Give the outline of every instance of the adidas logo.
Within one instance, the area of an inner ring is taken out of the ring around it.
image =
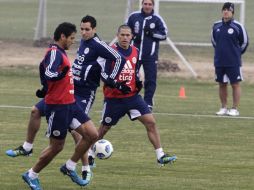
[[[123,74],[127,74],[125,73],[129,74],[133,74],[134,73],[134,69],[133,69],[132,65],[128,59],[127,62],[125,64],[123,69],[121,73]]]
[[[126,81],[124,80],[130,81],[126,83],[129,84],[131,81],[135,72],[135,71],[130,61],[128,60],[127,60],[122,71],[121,72],[120,76],[119,74],[119,79],[122,81]]]

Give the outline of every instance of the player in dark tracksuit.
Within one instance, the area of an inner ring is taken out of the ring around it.
[[[132,30],[133,36],[133,40],[134,44],[139,50],[139,59],[140,63],[143,67],[145,76],[144,87],[144,99],[151,109],[153,105],[153,98],[156,88],[157,71],[157,67],[159,48],[159,42],[166,39],[168,30],[166,25],[164,21],[160,15],[154,13],[154,0],[142,0],[142,7],[141,11],[133,12],[129,17],[127,21],[127,25],[129,25]]]
[[[215,114],[220,115],[238,116],[239,112],[237,108],[239,104],[241,91],[239,82],[242,81],[241,64],[242,66],[241,55],[246,51],[248,44],[248,36],[246,30],[243,25],[238,22],[233,18],[234,12],[234,4],[229,2],[225,2],[222,8],[222,20],[215,22],[212,29],[211,39],[214,49],[215,54],[214,57],[215,75],[216,75],[215,79],[219,84],[219,94],[221,102],[221,109]],[[233,104],[231,109],[227,109],[227,84],[229,81],[231,85],[233,93]]]

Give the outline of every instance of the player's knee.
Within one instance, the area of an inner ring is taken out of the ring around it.
[[[90,135],[91,142],[94,143],[96,142],[99,137],[99,134],[97,130],[94,130]]]
[[[37,107],[33,106],[31,110],[31,117],[34,118],[40,118],[40,112]]]
[[[62,151],[64,147],[64,143],[58,143],[60,144],[55,144],[52,148],[53,152],[56,154],[57,154]]]
[[[152,131],[155,130],[156,126],[156,124],[155,120],[150,120],[146,122],[145,125],[148,131]]]
[[[91,127],[87,132],[86,134],[87,138],[83,138],[88,140],[92,143],[95,143],[97,140],[99,136],[98,133],[97,129],[95,127]]]

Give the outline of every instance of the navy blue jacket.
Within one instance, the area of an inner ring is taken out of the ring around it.
[[[248,44],[248,36],[245,28],[238,22],[233,19],[225,23],[223,20],[222,20],[215,22],[212,29],[211,40],[215,52],[214,57],[214,63],[215,67],[228,67],[241,66],[241,55],[246,51]]]
[[[74,78],[75,94],[76,95],[83,97],[92,90],[96,90],[100,83],[100,78],[104,76],[104,79],[110,78],[114,80],[116,76],[120,73],[125,63],[125,58],[112,48],[102,41],[96,36],[88,40],[81,40],[79,48],[77,52],[77,56],[72,66],[72,70]],[[112,62],[116,62],[114,68],[110,74],[105,74],[104,70],[107,58]]]
[[[159,42],[159,41],[164,40],[167,38],[168,29],[162,17],[157,14],[154,13],[154,11],[149,15],[145,14],[141,8],[141,11],[133,12],[129,17],[127,21],[127,25],[129,25],[132,30],[134,37],[133,36],[134,46],[136,46],[139,50],[139,58],[140,60],[149,61],[154,61],[158,60]]]

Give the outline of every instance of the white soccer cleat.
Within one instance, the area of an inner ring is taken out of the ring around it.
[[[240,115],[238,110],[234,108],[230,109],[229,109],[227,113],[228,116],[239,116]]]
[[[228,115],[228,109],[226,108],[220,108],[220,109],[217,113],[216,111],[216,115],[220,116],[227,115]]]

